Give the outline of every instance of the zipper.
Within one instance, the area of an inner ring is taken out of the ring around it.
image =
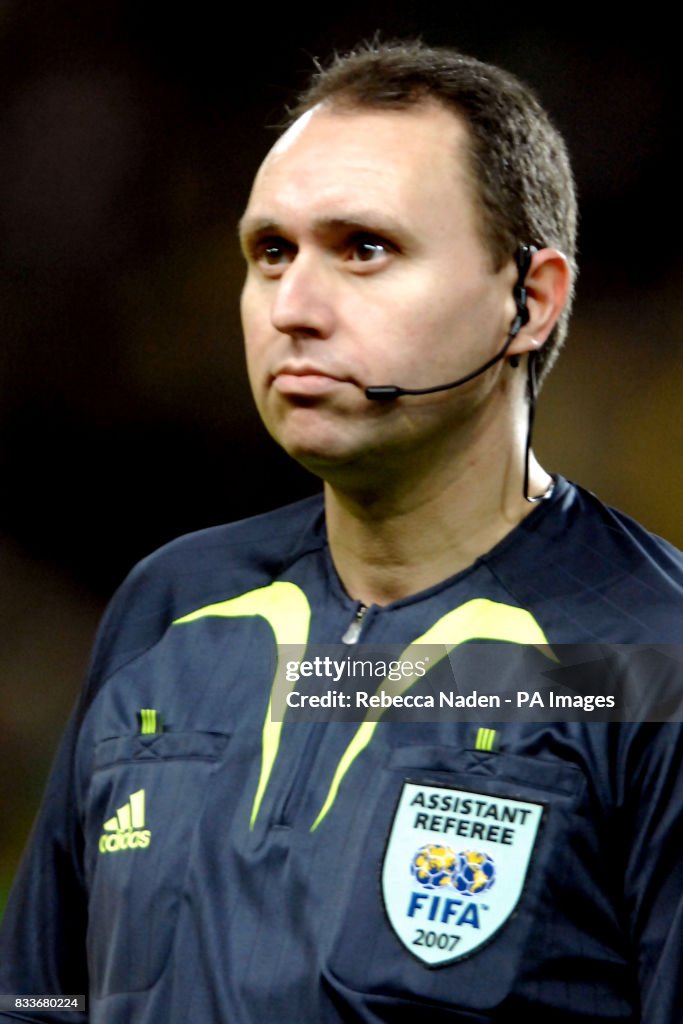
[[[342,636],[342,642],[349,645],[352,645],[358,642],[362,629],[364,619],[368,611],[368,607],[360,603],[351,622]]]

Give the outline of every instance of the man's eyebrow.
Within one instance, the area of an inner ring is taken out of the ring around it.
[[[359,210],[350,212],[341,216],[333,216],[321,218],[314,222],[314,229],[320,233],[350,230],[355,230],[391,234],[399,234],[404,230],[395,219],[385,213],[371,210]]]
[[[397,220],[383,212],[372,210],[358,210],[342,215],[320,217],[313,220],[312,229],[314,234],[322,234],[343,230],[353,230],[392,234],[402,234],[405,230]],[[245,214],[238,223],[238,230],[241,238],[256,237],[269,234],[278,235],[286,235],[288,230],[280,223],[271,217],[260,217],[252,218],[249,214]]]
[[[237,226],[238,234],[240,238],[250,235],[257,235],[267,233],[278,233],[282,230],[275,221],[269,218],[252,218],[249,214],[245,214],[239,220]]]

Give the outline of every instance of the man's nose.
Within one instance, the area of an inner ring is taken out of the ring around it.
[[[319,258],[299,251],[278,281],[271,309],[271,321],[278,331],[292,336],[329,337],[333,329],[332,284],[330,277],[330,268],[326,268]]]

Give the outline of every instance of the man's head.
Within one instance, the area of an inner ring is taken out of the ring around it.
[[[574,182],[565,143],[529,88],[505,71],[449,49],[429,47],[414,41],[365,46],[335,60],[328,68],[319,70],[291,113],[292,121],[319,104],[346,110],[378,109],[405,110],[432,98],[463,119],[469,131],[469,152],[472,195],[480,214],[482,235],[497,269],[524,244],[555,248],[566,256],[575,279],[577,212]],[[541,380],[552,365],[566,336],[571,296],[553,331],[537,356],[537,366]]]
[[[507,452],[526,417],[524,377],[502,360],[458,390],[381,403],[368,401],[365,387],[387,383],[420,388],[462,377],[499,354],[517,313],[513,291],[519,274],[514,257],[520,243],[537,245],[527,277],[530,318],[506,350],[508,358],[539,350],[554,328],[568,294],[568,263],[558,248],[565,243],[536,222],[509,222],[475,178],[470,117],[428,90],[417,91],[413,82],[404,101],[362,102],[338,90],[319,99],[314,91],[298,117],[271,150],[258,171],[240,230],[248,269],[241,303],[249,372],[256,403],[267,427],[287,452],[331,483],[404,478],[411,468],[417,475],[451,467],[455,451],[473,457],[473,446]],[[445,62],[459,67],[464,59],[450,54]],[[501,104],[488,82],[488,100]],[[471,78],[479,64],[465,60]],[[517,217],[517,203],[510,202],[510,217]]]

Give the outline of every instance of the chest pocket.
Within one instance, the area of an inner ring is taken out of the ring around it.
[[[407,1013],[428,1012],[430,1020],[492,1022],[498,1009],[519,994],[519,980],[535,968],[550,909],[568,869],[572,836],[583,831],[577,817],[586,790],[584,773],[574,764],[503,753],[486,753],[425,745],[395,749],[377,778],[367,819],[371,827],[356,848],[357,865],[349,871],[350,884],[327,955],[326,982],[349,1020],[404,1021]],[[512,880],[513,893],[500,909],[505,890]]]
[[[218,765],[229,737],[221,732],[167,732],[150,736],[132,735],[109,738],[96,745],[94,769],[88,792],[86,819],[86,868],[90,893],[88,941],[88,957],[93,993],[99,996],[150,989],[160,977],[170,953],[188,865],[209,779]]]

